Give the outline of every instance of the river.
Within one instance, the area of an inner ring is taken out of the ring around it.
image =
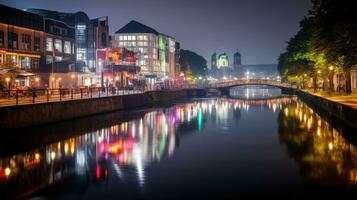
[[[357,150],[353,137],[354,131],[341,124],[331,124],[303,102],[297,96],[282,96],[277,88],[250,86],[237,88],[231,91],[231,98],[222,97],[192,100],[154,108],[145,108],[134,111],[126,111],[93,117],[35,129],[35,136],[24,139],[17,137],[2,142],[3,149],[0,161],[0,199],[18,198],[23,199],[191,199],[236,199],[240,197],[251,198],[289,198],[345,196],[356,193],[357,179]]]

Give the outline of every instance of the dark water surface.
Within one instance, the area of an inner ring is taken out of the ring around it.
[[[192,100],[186,103],[180,103],[167,107],[160,107],[118,114],[102,115],[79,121],[68,122],[62,125],[43,128],[40,132],[45,135],[47,130],[52,139],[50,144],[26,147],[26,143],[35,144],[48,141],[34,138],[19,142],[15,139],[10,142],[12,146],[18,147],[17,141],[26,149],[0,158],[0,199],[18,198],[23,199],[35,198],[52,199],[213,199],[235,199],[239,197],[258,198],[278,197],[285,198],[347,196],[355,193],[357,182],[357,150],[352,141],[344,138],[354,133],[331,125],[295,96],[277,96],[273,88],[267,99],[262,98],[262,91],[254,91],[260,94],[252,99],[217,98]],[[276,97],[271,97],[272,92]]]

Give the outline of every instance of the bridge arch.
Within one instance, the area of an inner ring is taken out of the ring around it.
[[[259,85],[270,86],[274,87],[279,88],[282,90],[282,94],[294,94],[296,90],[296,86],[288,83],[284,83],[279,81],[270,80],[262,79],[250,79],[246,80],[237,80],[224,82],[218,83],[213,84],[212,87],[217,89],[220,90],[223,95],[228,96],[229,96],[229,90],[233,87],[248,85]]]

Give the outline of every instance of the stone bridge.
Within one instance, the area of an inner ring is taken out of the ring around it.
[[[291,84],[273,80],[259,79],[250,79],[246,80],[239,80],[229,81],[212,84],[211,83],[210,88],[212,88],[220,90],[223,95],[229,95],[229,92],[230,88],[238,86],[249,85],[262,85],[276,87],[281,89],[283,94],[294,94],[297,88],[296,85]]]

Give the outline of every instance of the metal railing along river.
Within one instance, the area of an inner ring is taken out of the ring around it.
[[[9,106],[42,103],[64,101],[83,99],[98,98],[113,96],[128,95],[137,94],[149,91],[166,90],[194,89],[213,88],[218,88],[235,86],[249,84],[260,84],[281,87],[296,88],[296,86],[289,83],[284,83],[276,81],[266,80],[255,80],[242,80],[228,81],[210,84],[190,84],[168,85],[160,86],[160,88],[150,89],[142,87],[125,87],[121,88],[115,87],[95,87],[73,88],[44,89],[35,88],[33,89],[21,90],[17,89],[13,90],[0,90],[0,106]]]
[[[121,88],[115,87],[95,87],[73,88],[44,89],[37,88],[24,90],[17,89],[13,90],[0,90],[0,106],[9,106],[31,104],[43,103],[65,101],[84,99],[99,98],[113,96],[130,95],[142,93],[147,91],[168,90],[173,90],[193,88],[202,88],[206,86],[202,85],[192,85],[186,84],[184,85],[178,85],[164,86],[160,88],[153,89],[149,89],[140,87],[125,87]]]

